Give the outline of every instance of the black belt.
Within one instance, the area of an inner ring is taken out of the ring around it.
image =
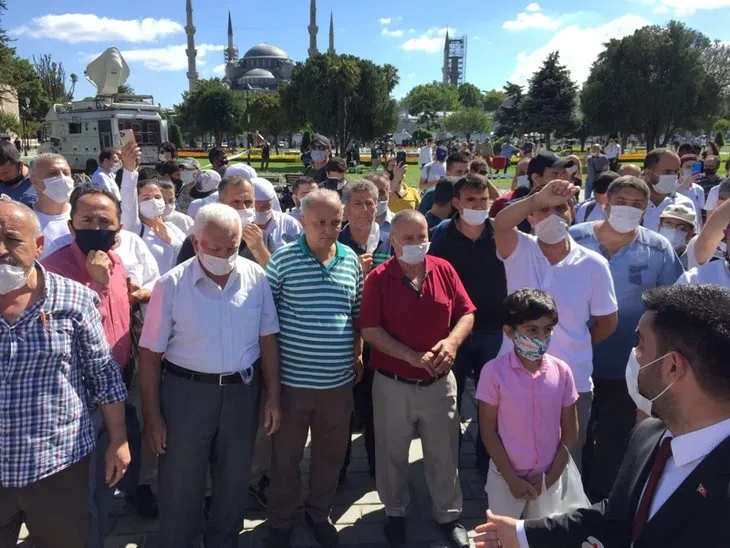
[[[241,372],[223,374],[211,374],[192,371],[174,364],[166,360],[162,360],[162,366],[165,371],[173,375],[189,380],[206,384],[212,384],[220,386],[243,383],[245,381]],[[255,369],[260,360],[258,360],[251,366]]]
[[[378,369],[377,372],[386,377],[405,384],[417,386],[422,387],[430,386],[432,384],[448,375],[448,372],[445,372],[438,375],[429,379],[419,380],[412,379],[406,378],[384,370]]]

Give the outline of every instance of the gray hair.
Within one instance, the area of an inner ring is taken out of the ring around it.
[[[418,222],[422,221],[427,223],[424,215],[417,210],[403,210],[399,212],[395,215],[391,221],[391,231],[395,230],[398,224],[409,221],[414,222]]]
[[[32,226],[33,226],[34,238],[39,238],[42,234],[42,230],[38,219],[35,212],[29,207],[21,202],[16,201],[3,193],[0,197],[0,204],[12,205],[22,211],[30,218]]]
[[[378,202],[379,192],[374,183],[368,180],[358,180],[346,184],[343,189],[342,196],[342,200],[345,205],[349,203],[354,193],[365,192],[369,193],[376,203]]]
[[[306,217],[308,209],[315,203],[330,203],[331,205],[335,205],[341,209],[342,205],[339,195],[336,191],[320,188],[306,195],[300,202],[300,210],[302,215]]]
[[[197,239],[201,238],[205,228],[209,224],[214,224],[219,227],[225,229],[231,229],[236,228],[238,233],[238,241],[240,242],[242,235],[242,223],[238,212],[229,206],[219,203],[212,203],[204,206],[198,211],[195,217],[193,231]]]
[[[719,184],[718,193],[718,200],[726,200],[730,199],[730,178],[724,180]]]
[[[238,174],[233,174],[223,178],[221,182],[218,187],[219,195],[223,193],[227,193],[229,187],[242,187],[246,185],[251,185],[253,188],[253,183],[242,175]]]
[[[62,162],[70,167],[65,157],[59,154],[53,153],[43,153],[36,156],[33,160],[31,166],[31,171],[34,175],[36,171],[41,165],[50,165],[58,161]]]

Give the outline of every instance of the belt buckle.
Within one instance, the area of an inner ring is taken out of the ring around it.
[[[225,376],[224,374],[220,374],[219,376],[218,385],[220,387],[224,386],[223,379]]]

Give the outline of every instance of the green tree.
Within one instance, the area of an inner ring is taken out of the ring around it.
[[[724,146],[724,137],[722,132],[718,131],[716,134],[715,138],[715,142],[720,148]]]
[[[489,115],[476,108],[464,108],[448,115],[444,121],[444,125],[447,130],[453,133],[463,134],[469,142],[472,133],[489,132],[491,128],[491,122]]]
[[[220,145],[224,134],[234,134],[240,131],[239,122],[243,113],[243,97],[222,84],[219,78],[208,80],[200,80],[194,91],[183,93],[183,102],[175,107],[177,116],[176,120],[182,130],[190,137],[197,137],[206,133],[211,133],[215,135],[216,143]]]
[[[42,87],[47,98],[51,104],[67,102],[72,98],[66,87],[66,73],[62,62],[55,62],[50,54],[42,54],[39,59],[33,58],[33,65],[35,70],[41,81]]]
[[[305,131],[302,136],[301,145],[301,150],[304,151],[308,149],[310,147],[312,139],[312,135],[310,131]]]
[[[484,97],[480,89],[474,85],[469,83],[465,83],[458,86],[459,105],[464,108],[482,108],[484,101]]]
[[[134,89],[129,85],[129,84],[125,83],[118,86],[117,93],[119,95],[134,95],[135,93]]]
[[[551,134],[555,132],[562,134],[568,133],[575,128],[574,112],[577,96],[576,84],[571,80],[569,70],[559,63],[559,52],[552,52],[547,58],[540,69],[533,74],[528,86],[528,91],[520,106],[520,118],[525,131],[536,131],[545,135],[546,148],[550,148]]]
[[[279,94],[263,93],[257,93],[253,98],[250,103],[251,123],[254,128],[266,136],[273,135],[277,155],[279,151],[278,145],[279,141],[279,136],[288,129],[284,112],[281,108]]]
[[[11,132],[14,133],[19,134],[21,130],[21,125],[18,120],[13,116],[4,112],[0,111],[0,133],[7,133]]]
[[[419,143],[427,140],[433,137],[432,133],[427,130],[423,128],[416,128],[412,133],[412,141],[415,143]]]
[[[520,106],[523,99],[523,90],[521,86],[512,83],[508,81],[503,88],[505,98],[496,111],[494,115],[494,120],[497,125],[496,134],[497,137],[510,137],[515,135],[520,129]]]
[[[506,98],[507,96],[506,91],[494,89],[484,93],[483,104],[484,110],[487,112],[494,112],[498,110]]]
[[[720,132],[726,132],[730,131],[730,119],[719,119],[715,121],[713,127],[713,131]]]
[[[184,142],[181,130],[179,126],[175,123],[170,123],[168,127],[169,141],[179,150],[184,148]]]
[[[410,115],[415,116],[421,116],[421,120],[429,130],[437,117],[437,113],[441,111],[453,111],[458,109],[459,105],[459,95],[457,85],[434,82],[429,84],[418,85],[411,89],[403,99],[403,102],[406,106]]]

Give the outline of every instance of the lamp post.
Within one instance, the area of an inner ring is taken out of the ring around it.
[[[247,149],[247,162],[250,167],[251,163],[251,122],[250,105],[250,101],[253,89],[249,83],[246,83],[244,87],[244,91],[246,102],[247,131],[246,139]]]

